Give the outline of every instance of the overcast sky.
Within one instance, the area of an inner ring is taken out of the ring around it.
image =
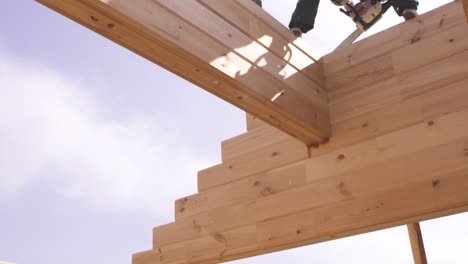
[[[151,249],[151,228],[173,221],[174,200],[196,193],[196,172],[220,162],[220,142],[245,131],[244,113],[230,105],[69,20],[30,0],[3,0],[0,14],[0,259],[21,264],[65,264],[100,263],[129,264],[132,253]],[[236,263],[383,263],[412,263],[412,258],[406,228],[402,227],[240,261]],[[466,214],[427,222],[422,225],[430,263],[467,263],[468,225]],[[329,52],[354,30],[354,25],[327,1],[322,1],[316,27],[305,39],[323,54]],[[264,8],[284,24],[287,24],[296,1],[263,0]],[[402,21],[391,12],[372,31],[377,31]],[[432,0],[421,2],[422,13],[449,1]]]

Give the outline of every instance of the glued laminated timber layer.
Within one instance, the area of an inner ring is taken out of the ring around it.
[[[297,39],[284,27],[249,0],[192,0],[184,1],[162,0],[36,0],[41,3],[72,19],[98,33],[173,72],[234,105],[256,116],[309,145],[320,143],[330,137],[330,127],[323,75],[316,61],[317,56],[301,39]]]
[[[175,210],[176,222],[154,229],[153,250],[134,255],[134,264],[159,263],[215,263],[252,256],[405,224],[466,211],[468,207],[468,73],[468,27],[460,0],[449,4],[355,44],[347,49],[327,55],[321,61],[326,80],[333,134],[329,142],[308,148],[292,137],[248,115],[248,132],[222,143],[222,163],[198,173],[199,193],[176,201]]]
[[[303,67],[301,58],[311,58],[309,49],[248,0],[218,1],[185,1],[222,18],[238,31],[230,31],[226,24],[222,27],[198,24],[205,20],[197,15],[179,31],[162,33],[178,41],[184,40],[183,30],[206,27],[212,41],[219,34],[232,34],[232,42],[241,37],[237,32],[253,37],[254,32],[267,32],[273,39],[257,38],[256,47],[236,50],[236,60],[250,61],[248,54],[255,54],[260,49],[280,59],[284,43],[278,44],[277,39],[296,42],[287,44],[292,52],[286,66],[297,71],[292,77],[273,81],[279,85],[286,85],[317,106],[326,94],[327,122],[332,126],[329,140],[318,144],[303,139],[284,127],[272,126],[270,120],[262,116],[266,123],[254,117],[256,113],[247,116],[247,132],[222,142],[222,163],[198,172],[198,193],[175,201],[175,222],[155,228],[153,232],[153,249],[133,256],[133,264],[156,264],[217,263],[277,251],[468,211],[468,89],[468,26],[465,13],[466,1],[458,0],[354,44],[346,49],[331,53],[309,67]],[[137,1],[135,5],[125,5],[126,1],[54,1],[40,0],[48,5],[108,37],[163,65],[165,61],[161,62],[133,46],[132,39],[112,38],[107,31],[123,26],[106,24],[122,14],[102,15],[103,8],[110,7],[138,15],[139,3],[152,12],[155,5],[174,16],[185,11],[173,1]],[[175,62],[173,71],[186,78],[188,69]],[[313,85],[307,98],[307,90],[301,90],[291,82]],[[272,75],[273,69],[255,64],[259,73]],[[142,23],[159,30],[144,16],[131,23]],[[165,47],[176,55],[182,52],[177,43]],[[229,81],[244,86],[247,80],[236,75]],[[194,82],[203,86],[204,75],[190,75]],[[411,236],[418,238],[416,225],[408,225]],[[415,240],[412,250],[422,252],[422,244]],[[164,23],[180,25],[173,17]],[[91,20],[86,22],[80,19],[88,17],[92,10]],[[139,44],[155,41],[152,34],[146,41]],[[262,105],[269,111],[278,106]],[[203,68],[203,61],[192,62]],[[150,48],[158,56],[166,56]],[[234,63],[225,58],[223,63]],[[102,22],[101,29],[95,26]]]

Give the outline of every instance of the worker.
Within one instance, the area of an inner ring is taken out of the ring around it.
[[[298,37],[300,37],[305,33],[313,29],[316,16],[320,0],[298,0],[296,8],[294,11],[289,25],[290,30]],[[407,20],[411,19],[418,15],[416,10],[418,6],[418,0],[394,0],[393,6],[398,15],[403,17]],[[347,0],[332,0],[332,2],[338,5],[343,5],[349,1]],[[361,0],[361,2],[367,1],[369,0]]]
[[[260,0],[251,0],[254,2],[259,6],[262,7],[262,1]]]

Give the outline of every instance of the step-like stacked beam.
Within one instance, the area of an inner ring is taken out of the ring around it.
[[[175,208],[176,222],[154,228],[153,249],[133,256],[134,264],[158,264],[217,263],[310,244],[466,211],[468,207],[468,53],[468,26],[463,6],[467,0],[458,0],[323,58],[321,64],[325,77],[321,76],[307,47],[249,0],[220,1],[216,0],[179,1],[167,0],[61,0],[39,0],[68,16],[237,105],[249,109],[248,132],[222,143],[222,163],[198,173],[199,193],[176,201]],[[321,122],[302,122],[311,115],[322,121],[329,109],[333,134],[328,143],[307,147],[291,135],[309,144],[318,142],[325,137],[317,127],[310,129]],[[269,124],[253,119],[257,115]]]
[[[223,142],[222,147],[222,163],[199,173],[199,193],[176,201],[176,222],[154,229],[154,250],[135,255],[134,263],[216,263],[275,251],[466,211],[468,207],[468,197],[464,190],[468,185],[468,89],[468,38],[462,33],[468,30],[459,0],[434,11],[356,44],[348,49],[326,56],[323,64],[329,87],[331,118],[335,134],[328,143],[307,150],[295,149],[293,141],[270,126],[251,120],[247,133]],[[283,153],[292,153],[286,156],[297,160],[277,159]]]
[[[465,211],[468,209],[468,151],[468,111],[462,111],[438,118],[318,157],[310,159],[266,173],[252,176],[238,182],[218,187],[186,199],[184,212],[175,223],[156,228],[154,232],[154,250],[134,256],[134,263],[214,263],[251,256],[404,224]]]

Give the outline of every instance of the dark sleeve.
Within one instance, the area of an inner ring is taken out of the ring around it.
[[[418,0],[394,0],[394,7],[397,14],[401,16],[403,11],[406,9],[412,9],[417,10],[419,4]]]
[[[313,28],[319,5],[320,0],[299,0],[293,13],[291,20],[289,24],[289,28],[293,28],[296,27],[301,29],[304,34]]]

